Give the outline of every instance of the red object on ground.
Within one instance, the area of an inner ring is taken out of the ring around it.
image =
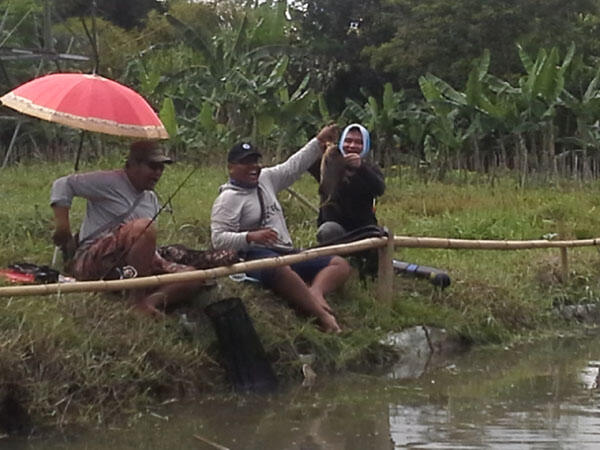
[[[17,283],[21,284],[26,283],[35,283],[35,276],[32,274],[23,273],[12,269],[0,269],[0,277],[2,277],[13,283]]]
[[[151,139],[167,139],[169,136],[158,116],[144,98],[133,90],[112,80],[97,75],[74,73],[55,73],[34,79],[12,90],[0,98],[3,105],[28,115],[80,129],[121,136]]]

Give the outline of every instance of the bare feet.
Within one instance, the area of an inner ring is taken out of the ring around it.
[[[162,304],[164,305],[166,299],[166,295],[162,292],[156,292],[144,297],[137,296],[133,300],[133,305],[134,309],[141,313],[152,317],[161,319],[165,318],[165,314],[158,309],[158,305]]]
[[[154,318],[161,319],[166,317],[164,313],[156,308],[156,307],[149,304],[143,300],[135,303],[134,304],[133,308],[140,313]]]
[[[321,316],[317,317],[320,324],[320,327],[323,332],[339,334],[342,330],[336,320],[334,316],[326,312],[324,312]]]
[[[333,310],[324,297],[320,291],[316,290],[311,286],[309,290],[315,299],[321,307],[331,315],[335,315],[334,311]]]

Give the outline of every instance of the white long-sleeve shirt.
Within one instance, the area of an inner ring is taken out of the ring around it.
[[[261,170],[258,181],[258,186],[250,188],[236,185],[229,182],[219,187],[219,194],[213,205],[211,215],[211,238],[214,249],[227,248],[238,250],[247,250],[250,246],[246,239],[248,231],[264,228],[273,228],[278,234],[277,245],[292,248],[293,244],[286,223],[282,208],[276,197],[277,193],[293,184],[322,154],[319,142],[314,138],[302,148],[281,164]],[[261,207],[259,199],[259,188],[262,195],[264,208],[261,216]]]

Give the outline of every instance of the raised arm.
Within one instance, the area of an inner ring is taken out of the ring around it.
[[[285,162],[263,170],[262,176],[269,179],[273,186],[276,192],[278,192],[290,186],[319,159],[326,148],[328,143],[335,142],[339,134],[339,128],[334,124],[323,127],[315,138],[311,139],[307,144],[291,156]]]

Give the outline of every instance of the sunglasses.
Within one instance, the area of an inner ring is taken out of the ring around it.
[[[146,161],[143,163],[153,171],[164,170],[165,166],[165,164],[161,162]]]

